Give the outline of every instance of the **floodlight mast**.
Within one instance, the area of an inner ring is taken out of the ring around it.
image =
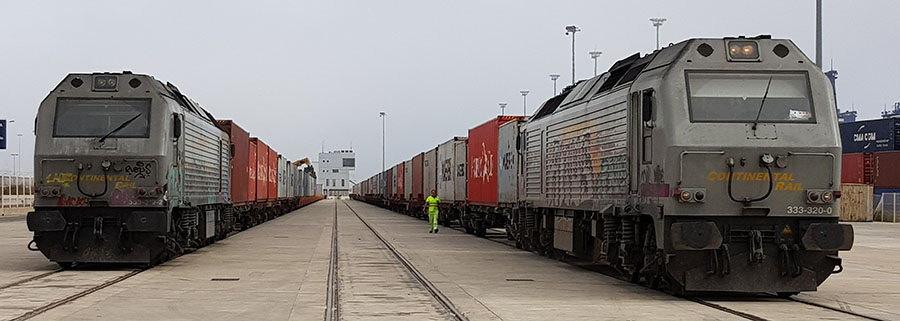
[[[602,52],[600,51],[591,51],[589,53],[591,57],[594,61],[594,76],[598,75],[597,74],[597,58],[599,58],[602,54]]]
[[[567,30],[566,35],[567,35],[571,34],[572,38],[572,85],[573,83],[574,85],[576,76],[575,71],[575,33],[581,31],[581,29],[575,25],[565,26],[566,32]]]
[[[527,102],[526,97],[529,93],[531,91],[527,90],[520,90],[520,93],[523,97],[523,115],[528,115],[527,112]]]
[[[660,49],[659,40],[659,29],[667,19],[666,18],[658,17],[654,17],[656,18],[651,18],[649,19],[654,27],[656,28],[656,49]]]
[[[553,95],[554,97],[557,93],[557,79],[561,76],[558,74],[549,74],[550,78],[553,82]]]

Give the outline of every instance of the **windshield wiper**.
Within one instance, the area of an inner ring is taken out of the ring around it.
[[[772,75],[768,80],[765,92],[760,105],[758,109],[758,112],[753,124],[752,128],[754,131],[758,128],[757,127],[761,113],[769,91],[772,80]]]
[[[142,113],[138,113],[138,114],[123,123],[105,135],[101,138],[99,140],[100,143],[104,142],[108,137],[123,129],[142,115]]]

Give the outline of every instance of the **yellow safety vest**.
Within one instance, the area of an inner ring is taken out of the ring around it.
[[[438,210],[438,205],[440,201],[441,200],[437,197],[430,196],[426,199],[426,203],[430,212],[437,212]]]

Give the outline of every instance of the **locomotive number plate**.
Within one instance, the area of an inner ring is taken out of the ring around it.
[[[786,210],[786,214],[809,215],[831,215],[833,212],[833,208],[829,206],[825,207],[815,206],[787,206]]]

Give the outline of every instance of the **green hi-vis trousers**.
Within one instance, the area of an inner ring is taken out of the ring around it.
[[[430,229],[431,231],[438,230],[438,210],[436,209],[434,210],[429,210],[429,215],[428,213],[429,219]]]

